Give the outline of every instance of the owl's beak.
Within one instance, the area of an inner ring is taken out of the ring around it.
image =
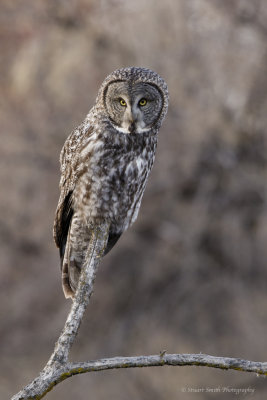
[[[137,117],[132,111],[132,110],[129,109],[126,115],[125,114],[126,123],[128,130],[130,134],[134,133],[136,129]]]
[[[123,128],[127,130],[129,134],[132,134],[136,132],[138,124],[138,113],[133,110],[132,110],[129,106],[125,112],[123,120],[123,125],[122,123]]]
[[[129,124],[129,131],[130,133],[134,133],[136,129],[136,122],[135,120],[131,120]]]

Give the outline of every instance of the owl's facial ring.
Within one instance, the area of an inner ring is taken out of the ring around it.
[[[104,105],[110,121],[115,128],[121,132],[128,134],[136,133],[137,134],[150,131],[160,118],[163,107],[164,99],[161,90],[152,84],[144,82],[129,82],[122,80],[110,82],[106,89],[103,93],[104,97]]]

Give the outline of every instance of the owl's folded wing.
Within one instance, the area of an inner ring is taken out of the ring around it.
[[[60,251],[61,263],[64,255],[68,232],[73,214],[72,198],[72,194],[75,187],[76,178],[75,177],[75,173],[73,170],[73,157],[71,157],[71,152],[72,150],[71,145],[73,145],[73,137],[75,134],[75,130],[70,138],[66,141],[61,152],[60,159],[61,169],[60,192],[60,196],[57,207],[55,217],[53,233],[55,242]]]
[[[68,232],[73,214],[72,201],[72,191],[69,191],[64,199],[60,199],[56,212],[55,220],[54,225],[54,239],[56,243],[57,247],[59,247],[61,262],[62,262],[64,255]]]

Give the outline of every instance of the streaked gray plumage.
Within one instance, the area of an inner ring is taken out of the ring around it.
[[[159,75],[149,69],[130,67],[115,71],[106,78],[100,88],[95,104],[81,125],[73,131],[64,144],[60,157],[61,169],[60,196],[56,212],[54,227],[54,235],[55,241],[60,250],[63,290],[66,297],[73,297],[78,283],[79,274],[83,264],[91,233],[95,225],[106,219],[110,222],[110,229],[108,243],[105,254],[111,249],[125,230],[134,222],[137,217],[146,182],[154,161],[158,131],[166,114],[168,105],[168,92],[166,83]]]

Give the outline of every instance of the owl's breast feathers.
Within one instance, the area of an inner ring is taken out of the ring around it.
[[[79,158],[74,166],[76,178],[76,184],[73,193],[73,205],[75,212],[79,213],[84,220],[89,221],[94,221],[100,219],[110,219],[113,232],[121,233],[131,225],[136,219],[147,178],[153,164],[156,145],[156,139],[155,135],[126,135],[113,130],[100,132],[92,131],[83,142],[80,148],[79,154]]]
[[[111,234],[119,235],[131,225],[137,217],[148,176],[153,164],[157,142],[157,137],[153,134],[126,135],[115,130],[94,129],[90,127],[83,132],[84,126],[80,125],[67,140],[62,150],[60,159],[61,165],[61,178],[60,185],[61,193],[57,210],[54,228],[54,235],[56,243],[61,249],[60,253],[64,254],[69,225],[73,214],[79,215],[87,224],[99,222],[103,219],[108,219],[111,223]]]

